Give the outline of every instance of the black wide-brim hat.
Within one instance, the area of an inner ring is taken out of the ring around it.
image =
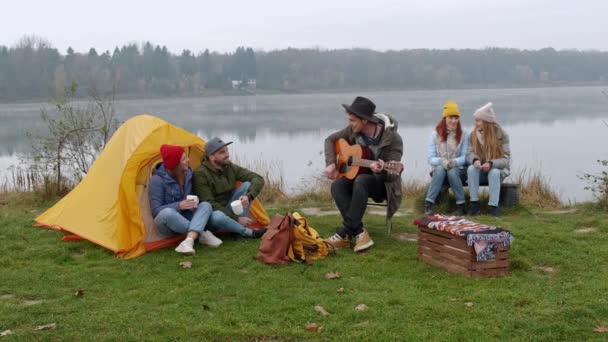
[[[343,104],[342,105],[347,112],[353,114],[362,119],[364,119],[376,123],[380,122],[378,118],[374,116],[375,112],[376,106],[372,101],[365,97],[357,96],[351,105]]]

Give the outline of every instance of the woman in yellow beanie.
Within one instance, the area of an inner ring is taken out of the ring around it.
[[[496,121],[496,116],[493,109],[492,103],[488,103],[475,111],[474,115],[475,121],[475,127],[471,133],[467,154],[467,161],[470,165],[467,170],[470,199],[469,215],[478,215],[480,211],[479,200],[479,184],[487,183],[489,187],[489,214],[495,216],[500,216],[499,205],[500,186],[504,178],[509,175],[510,161],[510,151],[509,136]]]
[[[463,182],[466,176],[466,171],[464,167],[466,162],[465,157],[468,146],[468,136],[462,129],[460,121],[460,114],[457,103],[452,101],[449,101],[444,104],[442,117],[435,129],[430,135],[428,143],[428,162],[432,168],[432,180],[427,192],[425,202],[425,215],[429,215],[433,214],[433,208],[436,198],[447,179],[456,199],[456,215],[465,215],[465,199],[464,195]]]

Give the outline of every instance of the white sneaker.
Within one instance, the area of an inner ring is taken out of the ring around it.
[[[220,246],[223,242],[222,240],[218,238],[211,232],[207,230],[205,230],[200,234],[199,238],[199,242],[202,244],[210,246],[215,248]]]
[[[183,240],[175,249],[176,252],[186,255],[193,255],[196,253],[193,247],[193,239],[188,239]]]

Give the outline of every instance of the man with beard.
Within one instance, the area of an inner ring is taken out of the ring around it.
[[[392,217],[401,204],[401,174],[403,167],[400,162],[403,154],[403,144],[402,139],[397,129],[398,125],[394,118],[386,114],[376,113],[376,105],[370,100],[364,97],[357,96],[351,105],[342,104],[346,112],[348,123],[347,127],[328,136],[324,143],[326,166],[325,173],[328,178],[333,180],[331,187],[331,193],[343,219],[343,225],[336,230],[336,234],[324,240],[331,248],[336,249],[349,246],[353,243],[355,252],[361,252],[371,247],[374,243],[362,222],[369,198],[377,202],[387,199],[388,217]],[[339,175],[336,163],[336,142],[340,139],[344,139],[351,145],[357,144],[368,149],[371,154],[370,159],[374,161],[369,168],[370,173],[360,173],[353,179],[342,178],[336,179]],[[392,162],[398,169],[389,173],[384,161]]]
[[[266,228],[259,230],[253,230],[247,227],[255,221],[248,217],[250,206],[253,200],[260,192],[265,184],[261,176],[231,162],[227,146],[233,142],[224,143],[220,138],[216,137],[207,142],[205,146],[205,155],[201,164],[195,171],[193,175],[193,193],[198,196],[201,201],[209,202],[214,210],[211,215],[208,224],[208,229],[212,231],[225,231],[238,234],[245,237],[259,238],[265,233]],[[243,209],[241,214],[235,214],[230,204],[238,199],[241,203]],[[235,191],[236,181],[243,182]]]

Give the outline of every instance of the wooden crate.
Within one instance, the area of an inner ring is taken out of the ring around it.
[[[476,261],[476,254],[473,246],[467,246],[466,239],[448,233],[426,228],[418,227],[418,244],[417,255],[419,259],[429,264],[440,267],[452,273],[461,273],[468,277],[494,277],[503,276],[509,273],[510,265],[509,247],[500,247],[496,254],[496,260],[483,262]]]

